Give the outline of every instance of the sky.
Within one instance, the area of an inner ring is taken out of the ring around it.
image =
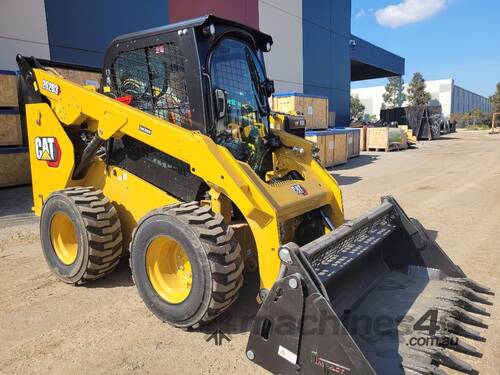
[[[427,80],[453,78],[456,85],[484,96],[492,95],[500,78],[500,0],[352,0],[352,34],[405,58],[405,82],[409,82],[414,72],[420,71]],[[387,84],[387,79],[352,82],[352,88],[367,87]]]

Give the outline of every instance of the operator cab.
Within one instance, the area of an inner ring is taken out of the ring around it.
[[[119,37],[112,42],[105,55],[103,80],[105,93],[153,115],[190,130],[196,130],[211,137],[217,143],[228,148],[236,159],[246,162],[263,178],[272,167],[272,147],[278,143],[269,130],[269,110],[268,98],[274,91],[274,84],[266,76],[263,54],[271,49],[272,37],[247,26],[210,15],[190,20]]]

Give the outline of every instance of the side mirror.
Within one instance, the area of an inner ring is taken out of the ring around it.
[[[264,82],[262,84],[263,89],[266,96],[269,97],[275,92],[274,81],[266,78]]]
[[[225,91],[221,89],[215,89],[214,92],[216,104],[216,116],[219,120],[225,117],[227,110],[227,97]]]

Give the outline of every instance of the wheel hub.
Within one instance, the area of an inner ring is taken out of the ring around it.
[[[63,264],[68,265],[72,264],[76,260],[78,252],[78,242],[75,227],[68,215],[62,212],[57,212],[52,219],[50,228],[50,236],[52,245],[56,255]]]
[[[176,304],[183,302],[189,296],[192,285],[192,271],[190,262],[186,254],[181,245],[171,238],[167,236],[158,236],[150,244],[146,252],[146,269],[149,280],[153,288],[160,297],[169,303]]]

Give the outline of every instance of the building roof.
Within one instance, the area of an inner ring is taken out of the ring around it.
[[[370,43],[358,37],[351,35],[352,42],[351,47],[351,81],[355,81],[405,75],[405,59]]]

